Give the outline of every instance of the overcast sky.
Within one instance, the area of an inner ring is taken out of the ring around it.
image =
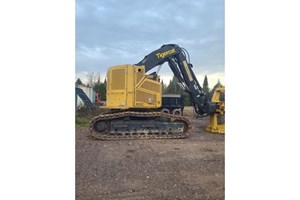
[[[89,72],[96,72],[101,74],[101,78],[105,77],[107,68],[111,66],[123,64],[133,64],[137,63],[144,58],[144,56],[159,48],[164,44],[174,43],[186,49],[190,55],[190,60],[194,67],[193,69],[199,80],[200,85],[205,74],[207,74],[210,88],[219,78],[223,83],[224,79],[224,0],[174,0],[170,1],[164,0],[89,0],[76,0],[76,77],[80,77],[84,79],[85,74]],[[163,79],[168,81],[173,75],[167,64],[164,64],[160,72]]]

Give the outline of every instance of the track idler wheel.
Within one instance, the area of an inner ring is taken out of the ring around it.
[[[110,123],[107,121],[99,121],[94,124],[94,128],[97,132],[102,133],[107,133],[110,129]]]

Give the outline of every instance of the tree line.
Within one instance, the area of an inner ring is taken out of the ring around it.
[[[187,106],[192,105],[191,98],[190,100],[190,95],[186,92],[185,92],[178,79],[176,78],[178,77],[173,76],[172,81],[171,79],[168,85],[166,84],[162,81],[163,93],[164,94],[179,94],[183,96],[184,98],[184,104]],[[206,74],[202,85],[203,92],[205,93],[207,99],[210,101],[214,92],[217,87],[222,86],[222,85],[219,79],[218,81],[212,89],[209,88],[208,80]]]
[[[93,88],[95,92],[100,94],[100,97],[101,101],[106,101],[106,89],[107,83],[106,78],[102,84],[100,81],[94,84]]]

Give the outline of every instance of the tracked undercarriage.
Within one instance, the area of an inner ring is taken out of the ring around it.
[[[123,112],[109,113],[104,113],[95,117],[91,120],[90,125],[91,134],[94,138],[102,140],[129,139],[142,139],[165,138],[163,139],[172,138],[183,138],[188,136],[190,127],[190,123],[188,119],[182,116],[177,115],[173,115],[160,112],[146,112],[128,111]]]

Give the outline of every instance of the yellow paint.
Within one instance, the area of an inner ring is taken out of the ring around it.
[[[206,128],[205,130],[206,130],[213,133],[220,133],[224,134],[225,132],[225,99],[222,99],[220,98],[223,93],[224,96],[225,92],[225,87],[223,86],[219,86],[221,87],[216,88],[211,101],[217,104],[217,108],[216,113],[210,116],[210,120],[209,124]],[[219,121],[218,119],[219,117]],[[220,120],[221,119],[223,120]]]
[[[193,79],[190,71],[188,65],[186,61],[184,59],[183,63],[189,79],[191,81],[193,81]]]
[[[119,109],[140,108],[157,108],[161,107],[162,90],[162,86],[160,82],[158,76],[154,81],[151,76],[145,75],[145,66],[121,65],[118,66],[110,67],[107,73],[107,108]]]

